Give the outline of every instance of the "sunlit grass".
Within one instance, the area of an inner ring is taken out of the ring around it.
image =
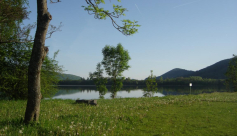
[[[103,135],[109,136],[114,135],[237,135],[237,93],[213,93],[211,94],[189,95],[171,96],[147,98],[133,98],[111,99],[102,99],[97,101],[98,105],[96,106],[91,106],[83,104],[75,104],[75,101],[71,100],[42,100],[41,105],[40,119],[39,123],[26,126],[27,125],[22,124],[26,105],[26,101],[0,101],[0,135]]]

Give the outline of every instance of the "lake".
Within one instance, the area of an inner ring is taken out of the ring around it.
[[[144,97],[144,94],[148,94],[150,96],[155,96],[162,97],[166,95],[181,95],[196,94],[218,92],[225,92],[227,89],[223,86],[198,86],[192,85],[191,90],[189,86],[158,86],[158,90],[156,92],[152,93],[144,91],[145,86],[123,86],[123,88],[119,91],[115,93],[111,92],[110,90],[110,86],[106,87],[108,88],[108,92],[104,95],[100,95],[99,91],[97,91],[95,86],[59,86],[58,90],[60,90],[51,98],[56,99],[70,99],[74,100],[79,99],[98,99],[103,98],[107,99],[116,98],[129,98],[133,97],[136,98],[140,97]]]

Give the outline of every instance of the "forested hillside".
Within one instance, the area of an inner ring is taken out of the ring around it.
[[[194,71],[189,71],[184,69],[176,68],[174,69],[169,71],[162,75],[161,75],[163,79],[171,78],[184,77],[186,75],[194,73]],[[156,78],[158,79],[161,77],[159,76]]]
[[[79,76],[78,76],[70,74],[59,74],[58,76],[60,81],[61,80],[78,80],[83,79]]]
[[[232,59],[227,59],[220,61],[212,65],[197,71],[191,74],[185,76],[183,77],[194,76],[199,76],[203,78],[219,79],[224,79],[226,78],[225,74],[227,70],[229,63],[229,61]]]
[[[220,61],[212,65],[197,71],[189,71],[184,69],[176,68],[162,75],[161,75],[163,79],[170,78],[184,77],[197,76],[204,78],[217,79],[224,79],[226,78],[225,75],[226,72],[229,64],[230,59],[226,59],[221,61]],[[158,79],[161,77],[159,76],[156,78]]]

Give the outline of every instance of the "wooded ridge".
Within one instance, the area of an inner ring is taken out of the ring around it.
[[[232,59],[225,59],[207,67],[197,71],[191,71],[183,69],[177,68],[171,70],[165,73],[160,76],[157,77],[158,80],[161,76],[163,79],[172,78],[183,77],[198,76],[203,78],[218,79],[226,79],[225,73],[226,73],[229,63],[229,61]]]

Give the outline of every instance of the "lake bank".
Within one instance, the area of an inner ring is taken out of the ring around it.
[[[0,121],[0,134],[3,135],[105,135],[184,135],[236,135],[237,122],[237,93],[211,93],[209,94],[189,95],[167,96],[163,97],[141,98],[108,99],[102,99],[98,100],[98,106],[91,106],[80,104],[75,104],[75,100],[60,100],[56,99],[46,100],[42,100],[41,105],[40,122],[34,126],[25,126],[22,122],[26,105],[26,101],[0,101],[0,108],[1,112]]]
[[[223,92],[227,91],[225,86],[201,86],[195,85],[190,88],[187,84],[187,86],[179,86],[175,85],[177,86],[158,86],[158,88],[156,92],[154,92],[153,96],[164,97],[162,96],[171,95],[183,95],[196,94],[218,92]],[[100,95],[98,89],[97,91],[96,86],[90,86],[85,85],[81,86],[59,86],[58,88],[58,92],[51,98],[56,99],[70,99],[75,100],[79,98],[80,99],[99,99],[101,95]],[[122,89],[118,91],[116,95],[118,99],[119,98],[136,98],[143,97],[145,93],[148,93],[144,90],[147,86],[128,86],[124,85]],[[107,86],[108,90],[108,92],[104,95],[102,96],[106,99],[110,99],[113,92],[110,91],[110,86]]]

